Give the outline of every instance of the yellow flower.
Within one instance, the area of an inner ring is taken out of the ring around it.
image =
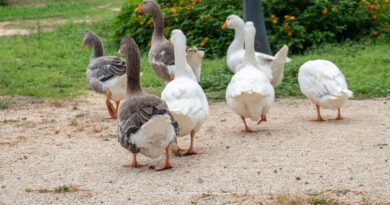
[[[272,17],[273,19],[277,17],[275,15],[271,15],[271,19]]]
[[[325,7],[322,11],[323,16],[324,15],[327,15],[328,13],[328,9],[326,8]]]
[[[172,11],[173,14],[176,14],[177,13],[177,9],[175,8],[173,8]]]
[[[291,16],[290,19],[292,21],[293,21],[297,18],[295,16]]]
[[[284,19],[288,19],[289,17],[289,15],[285,15],[284,18]]]
[[[205,42],[202,41],[199,45],[202,47],[204,47],[205,46]]]
[[[210,39],[208,37],[203,37],[205,38],[202,40],[207,41]]]
[[[288,33],[287,31],[287,36],[290,37],[294,34],[290,31]]]
[[[278,20],[276,19],[272,19],[272,23],[275,24],[279,23],[278,22]]]

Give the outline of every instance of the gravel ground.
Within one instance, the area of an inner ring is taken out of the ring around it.
[[[259,203],[270,204],[277,203],[281,197],[319,197],[349,204],[390,204],[390,99],[352,100],[341,110],[345,119],[340,121],[330,120],[336,116],[336,112],[323,110],[323,117],[329,120],[320,123],[312,121],[315,117],[315,108],[308,100],[288,98],[277,99],[266,123],[257,126],[253,121],[249,125],[257,131],[249,134],[241,131],[243,126],[239,118],[222,102],[210,103],[210,117],[198,134],[195,143],[197,150],[202,154],[186,157],[173,157],[174,169],[158,172],[145,167],[138,169],[128,169],[121,167],[131,159],[131,155],[116,140],[116,121],[107,119],[108,114],[105,108],[103,96],[88,93],[85,97],[69,101],[40,101],[18,97],[13,99],[14,103],[10,109],[0,111],[0,204],[191,204],[250,204]],[[154,161],[140,155],[139,162],[154,165],[163,162],[163,157]],[[179,138],[179,144],[185,147],[189,142],[189,137]],[[65,185],[62,189],[55,188]]]

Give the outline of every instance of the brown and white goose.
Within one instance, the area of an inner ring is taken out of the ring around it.
[[[170,144],[176,140],[176,136],[179,131],[178,123],[174,120],[170,112],[166,103],[157,96],[143,92],[140,82],[140,58],[138,46],[132,38],[124,37],[121,41],[121,45],[118,53],[122,54],[126,57],[127,73],[127,88],[129,96],[123,103],[119,111],[117,132],[119,141],[122,146],[133,154],[132,162],[128,165],[124,165],[124,167],[141,167],[136,157],[139,152],[150,158],[156,158],[165,150],[166,156],[164,164],[155,168],[156,171],[172,168],[170,160]]]
[[[144,0],[135,10],[136,13],[142,12],[151,15],[154,21],[154,30],[152,35],[151,44],[151,48],[148,55],[150,65],[158,77],[165,82],[169,82],[174,79],[175,75],[175,62],[174,49],[173,45],[170,41],[166,39],[163,32],[164,28],[164,18],[159,5],[155,0]],[[194,73],[196,73],[204,54],[204,52],[199,60],[199,61],[193,63],[192,61],[188,59],[190,56],[186,57]]]
[[[101,93],[106,95],[106,105],[109,112],[111,118],[116,118],[118,112],[120,101],[126,98],[127,93],[126,91],[127,87],[126,82],[127,77],[126,72],[126,67],[125,63],[122,59],[115,56],[103,56],[104,54],[102,43],[99,37],[95,33],[90,31],[86,31],[84,36],[83,43],[83,47],[93,47],[93,52],[88,66],[86,75],[90,88],[96,92]],[[111,102],[111,99],[117,103],[115,108]]]

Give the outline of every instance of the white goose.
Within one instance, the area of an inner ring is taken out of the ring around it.
[[[341,121],[342,117],[340,111],[340,107],[346,103],[348,99],[353,96],[353,92],[349,90],[344,76],[341,72],[336,65],[329,61],[325,60],[311,60],[303,64],[300,68],[298,76],[298,80],[301,92],[308,98],[316,105],[317,113],[317,121],[323,121],[320,112],[320,107],[327,109],[338,109],[338,113],[336,119]]]
[[[207,118],[209,113],[209,108],[207,99],[201,87],[197,82],[197,79],[187,62],[186,57],[186,38],[181,30],[172,30],[171,40],[174,46],[175,64],[175,79],[168,83],[162,93],[161,97],[167,104],[170,111],[179,125],[180,129],[178,136],[184,136],[190,133],[191,141],[190,146],[185,155],[190,155],[198,153],[194,150],[193,143],[195,135]],[[180,150],[177,145],[175,151],[177,155]]]
[[[246,125],[246,118],[249,118],[254,121],[259,120],[258,124],[266,120],[266,115],[274,102],[274,90],[267,77],[264,73],[259,70],[259,64],[256,59],[254,47],[254,40],[256,31],[252,22],[247,22],[245,25],[245,52],[243,64],[233,76],[226,90],[226,100],[228,105],[236,114],[240,115],[245,127],[245,131],[249,132],[253,131]]]
[[[235,30],[235,35],[234,39],[230,45],[227,52],[227,63],[230,70],[235,74],[238,70],[239,66],[244,60],[244,29],[245,23],[239,16],[235,15],[231,15],[227,17],[222,29],[230,28]],[[291,61],[287,56],[288,52],[288,48],[285,44],[275,55],[276,56],[271,56],[260,52],[256,52],[256,56],[264,68],[262,69],[270,69],[272,73],[272,78],[271,83],[274,87],[278,86],[281,82],[283,78],[284,70],[284,65]]]

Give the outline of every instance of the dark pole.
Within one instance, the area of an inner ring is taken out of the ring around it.
[[[244,21],[252,21],[254,24],[256,29],[255,44],[255,50],[266,54],[272,55],[272,51],[271,50],[267,39],[267,35],[265,25],[263,9],[262,7],[261,0],[243,0],[243,13]]]

